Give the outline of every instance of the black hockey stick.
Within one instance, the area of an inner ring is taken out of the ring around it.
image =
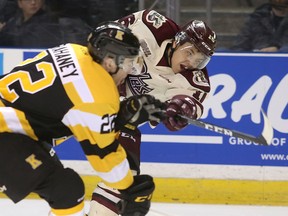
[[[193,125],[209,130],[225,135],[238,138],[242,138],[242,139],[264,145],[270,145],[272,141],[273,137],[273,128],[267,117],[265,113],[261,110],[262,116],[263,114],[264,123],[264,127],[260,136],[259,137],[255,137],[255,136],[234,130],[229,129],[224,127],[209,123],[205,122],[199,120],[191,119],[185,116],[179,116],[187,120],[189,124]]]

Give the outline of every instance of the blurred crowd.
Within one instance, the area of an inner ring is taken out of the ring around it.
[[[76,43],[86,45],[87,37],[93,27],[104,21],[111,20],[115,20],[137,10],[138,5],[137,1],[131,0],[122,0],[120,1],[114,0],[36,0],[1,0],[0,7],[0,47],[43,48],[56,46],[62,43]]]
[[[60,0],[1,0],[0,7],[0,47],[16,47],[45,48],[55,46],[64,43],[76,43],[86,45],[87,36],[92,28],[104,21],[115,20],[127,15],[138,10],[138,0]],[[232,46],[217,50],[226,51],[279,52],[288,52],[288,0],[267,0],[267,2],[256,8],[248,17],[242,28],[236,38]]]
[[[241,51],[264,52],[288,52],[288,0],[269,0],[263,4],[258,7],[250,14],[239,33],[233,45],[229,50],[236,51]]]

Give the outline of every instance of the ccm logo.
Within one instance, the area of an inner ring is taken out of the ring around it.
[[[152,196],[152,194],[151,194],[147,196],[142,196],[136,197],[134,201],[137,202],[144,202],[150,200],[151,200]]]

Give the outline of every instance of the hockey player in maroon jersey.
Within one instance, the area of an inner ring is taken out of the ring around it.
[[[125,151],[117,139],[119,130],[125,131],[125,128],[136,128],[140,124],[148,120],[159,120],[159,113],[162,103],[150,95],[132,96],[119,104],[119,93],[117,87],[132,70],[139,56],[139,41],[130,29],[116,22],[107,22],[92,31],[88,39],[87,47],[75,44],[65,44],[43,51],[34,58],[26,60],[18,65],[10,72],[0,77],[0,190],[16,203],[25,198],[29,193],[34,192],[47,202],[51,208],[50,216],[84,216],[84,185],[82,180],[76,172],[69,168],[64,168],[62,164],[51,147],[58,144],[66,138],[73,136],[78,140],[87,158],[99,176],[109,187],[118,189],[121,199],[118,205],[122,215],[145,215],[149,210],[151,197],[154,189],[153,177],[146,175],[133,176],[126,155]]]
[[[143,10],[117,20],[130,28],[140,41],[143,64],[140,75],[128,75],[124,84],[120,86],[120,94],[124,97],[134,95],[149,94],[166,103],[167,107],[166,111],[167,119],[163,122],[168,129],[172,131],[176,131],[184,128],[187,124],[187,120],[176,117],[177,113],[195,119],[200,118],[203,112],[203,107],[202,103],[205,99],[210,90],[210,85],[208,73],[206,67],[215,50],[216,42],[216,36],[215,32],[211,30],[207,24],[198,20],[192,20],[180,28],[175,22],[153,10]],[[115,216],[119,214],[116,204],[121,196],[116,190],[109,187],[103,183],[99,183],[92,196],[90,211],[89,216]],[[128,155],[130,166],[136,174],[140,174],[140,151],[141,133],[139,129],[121,132],[119,139],[125,141],[124,147]],[[151,125],[156,126],[155,121]]]

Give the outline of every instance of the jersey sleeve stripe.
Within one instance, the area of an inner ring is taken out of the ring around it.
[[[35,140],[38,140],[37,136],[35,135],[34,131],[31,127],[29,123],[26,118],[24,113],[20,111],[16,110],[16,113],[18,117],[18,119],[20,119],[22,127],[23,127],[23,129],[28,136]]]
[[[1,99],[0,100],[0,107],[4,107],[5,106]]]
[[[112,153],[106,156],[105,158],[101,159],[99,156],[95,155],[88,155],[87,158],[95,169],[98,174],[106,180],[110,182],[116,182],[120,180],[125,177],[129,169],[129,164],[126,158],[118,157],[118,152],[116,153]]]
[[[125,188],[131,184],[132,182],[132,172],[130,171],[130,167],[128,162],[126,158],[124,158],[122,162],[116,165],[111,169],[108,171],[103,171],[109,168],[113,163],[110,161],[116,158],[111,155],[111,154],[106,157],[110,157],[103,160],[102,160],[97,156],[87,156],[87,158],[97,173],[97,175],[110,185],[114,185],[112,186],[118,189]],[[116,153],[111,153],[114,154]]]
[[[20,121],[16,113],[16,110],[12,108],[8,107],[0,107],[0,112],[5,113],[3,116],[7,126],[9,129],[10,130],[14,132],[23,134],[27,135],[25,130],[24,130]]]
[[[88,155],[94,155],[96,154],[102,159],[106,156],[110,154],[112,152],[116,152],[119,145],[119,144],[118,140],[113,140],[115,141],[111,144],[106,146],[107,147],[101,148],[97,145],[91,145],[91,143],[87,140],[85,140],[80,142],[85,154]]]
[[[102,133],[90,131],[87,127],[84,127],[80,125],[77,125],[73,127],[69,127],[69,128],[73,133],[78,142],[81,142],[85,140],[89,141],[92,145],[97,144],[100,148],[104,148],[109,145],[114,141],[116,134],[117,133],[111,132],[113,133],[100,134]]]
[[[111,128],[111,124],[107,126],[107,120],[105,120],[100,116],[96,114],[84,112],[84,111],[77,110],[73,109],[75,110],[70,110],[64,117],[62,121],[73,133],[76,139],[80,142],[88,139],[91,144],[96,144],[101,148],[103,148],[110,144],[114,141],[116,134],[116,132]],[[103,133],[103,125],[106,125],[107,129],[108,127],[107,132]]]
[[[126,153],[122,146],[119,145],[116,152],[112,152],[104,157],[105,158],[101,158],[97,155],[87,155],[87,159],[91,162],[92,165],[97,171],[107,173],[114,169],[114,167],[118,167],[118,169],[122,169],[125,174],[127,171],[126,166],[121,166],[118,164],[122,164],[126,160]]]
[[[73,104],[78,104],[83,103],[83,101],[79,94],[78,93],[78,92],[73,84],[74,83],[68,83],[63,86],[65,90],[65,91],[68,95],[69,99],[71,100]]]
[[[73,110],[69,110],[68,113],[66,113],[62,120],[63,123],[69,127],[73,127],[77,125],[81,125],[83,127],[87,127],[92,131],[100,133],[101,129],[102,121],[102,117],[95,114],[84,112],[79,110],[71,109]]]
[[[112,188],[121,189],[125,189],[129,187],[133,182],[133,176],[131,171],[129,171],[125,177],[120,181],[113,183],[109,182],[104,179],[103,180],[106,185]]]
[[[77,92],[82,101],[82,102],[86,103],[90,103],[94,102],[94,100],[93,96],[90,91],[88,86],[84,79],[80,79],[78,80],[73,80],[72,82],[68,82],[67,84],[64,84],[64,87],[70,99],[71,97],[72,101],[74,99],[70,92],[71,90],[71,86],[70,89],[65,87],[69,83],[72,83],[75,91]],[[72,102],[75,104],[76,104],[75,101]]]
[[[0,132],[11,132],[11,129],[9,129],[4,118],[4,115],[1,111],[1,107],[0,109],[0,123],[1,121],[0,128]]]

